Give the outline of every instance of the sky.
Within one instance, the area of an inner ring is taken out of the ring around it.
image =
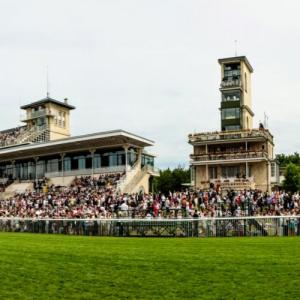
[[[291,153],[300,150],[299,127],[300,98],[299,94],[300,80],[299,64],[300,42],[300,1],[256,0],[247,1],[239,0],[91,0],[82,1],[70,0],[32,1],[0,0],[0,101],[1,107],[0,130],[20,125],[20,106],[46,97],[47,87],[47,71],[48,66],[50,96],[58,100],[69,99],[69,103],[76,106],[76,110],[72,111],[71,122],[72,135],[76,135],[116,129],[123,129],[155,141],[155,146],[148,150],[156,155],[156,165],[160,168],[183,166],[188,167],[192,148],[187,142],[188,133],[220,130],[220,93],[218,89],[221,79],[218,58],[235,56],[235,40],[237,40],[237,55],[246,55],[255,70],[252,76],[252,95],[255,127],[263,120],[265,111],[269,118],[269,128],[275,137],[276,153]]]

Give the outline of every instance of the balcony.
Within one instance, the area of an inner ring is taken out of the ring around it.
[[[54,116],[54,114],[48,109],[43,109],[45,110],[40,110],[32,112],[26,113],[26,114],[21,116],[21,118],[20,118],[22,122],[27,122],[25,121],[31,120],[42,117],[50,116]]]
[[[203,162],[224,161],[245,160],[254,160],[252,161],[264,159],[267,160],[268,156],[267,152],[263,151],[241,151],[239,152],[224,153],[208,154],[204,154],[206,153],[196,155],[194,154],[190,155],[190,159],[191,158],[193,162]]]
[[[85,176],[95,174],[101,174],[118,173],[122,173],[126,171],[125,165],[121,165],[119,166],[95,168],[93,169],[95,170],[89,169],[70,170],[66,171],[62,172],[63,171],[47,172],[45,173],[45,177],[50,178],[60,177],[67,176]]]
[[[210,183],[212,183],[216,186],[220,186],[223,189],[241,190],[248,189],[255,189],[255,182],[253,177],[249,177],[245,179],[243,178],[222,178],[214,179],[210,180]]]
[[[267,140],[273,141],[273,137],[269,131],[269,130],[265,129],[259,130],[261,129],[253,129],[251,130],[246,130],[230,131],[210,132],[191,134],[189,136],[189,143],[194,144],[192,143],[197,143],[215,141],[224,141],[240,139],[250,139],[261,138]]]
[[[229,80],[223,80],[220,85],[221,90],[222,89],[227,88],[234,88],[239,87],[237,88],[242,88],[242,81],[239,79],[233,79]]]

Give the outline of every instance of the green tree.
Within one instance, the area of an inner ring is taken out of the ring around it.
[[[183,167],[179,166],[173,170],[168,169],[160,171],[160,176],[154,179],[154,184],[153,184],[155,193],[156,192],[161,192],[167,194],[170,190],[171,192],[176,191],[181,191],[182,189],[182,184],[190,182],[190,170],[188,169],[184,169]]]
[[[294,193],[300,190],[300,167],[295,164],[291,162],[286,166],[285,175],[285,179],[283,183],[283,187],[286,191]]]
[[[276,155],[276,158],[278,162],[280,167],[285,167],[290,163],[296,164],[296,165],[300,166],[300,156],[298,152],[295,152],[295,153],[287,155],[283,154],[280,154]]]

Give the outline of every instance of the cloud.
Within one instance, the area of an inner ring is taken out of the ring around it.
[[[128,130],[156,141],[156,145],[151,151],[157,154],[157,164],[161,167],[182,165],[188,165],[191,148],[187,143],[187,134],[199,131],[212,131],[220,128],[220,95],[219,91],[220,73],[217,58],[234,55],[234,40],[238,39],[238,54],[246,54],[254,67],[253,80],[253,109],[256,114],[255,125],[263,118],[264,110],[269,116],[270,128],[274,134],[278,152],[293,152],[299,149],[297,137],[299,122],[298,113],[300,106],[298,98],[298,87],[300,80],[297,57],[300,49],[300,22],[298,16],[300,5],[298,1],[240,1],[236,0],[220,1],[173,0],[81,1],[62,0],[21,2],[12,0],[0,2],[0,92],[1,114],[0,125],[2,129],[16,126],[20,117],[19,105],[43,98],[46,93],[46,65],[50,71],[50,92],[52,97],[62,99],[67,96],[78,109],[72,113],[72,135],[121,128]]]

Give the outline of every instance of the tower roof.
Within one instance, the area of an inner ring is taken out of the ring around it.
[[[49,103],[53,103],[56,104],[60,106],[62,106],[71,110],[75,109],[75,106],[69,105],[68,103],[56,100],[52,98],[48,97],[42,99],[31,103],[26,105],[21,106],[21,110],[22,109],[32,108],[43,104]]]
[[[219,64],[228,63],[232,63],[242,61],[246,64],[248,68],[251,73],[253,72],[253,69],[246,56],[234,56],[236,57],[231,57],[218,59]]]

